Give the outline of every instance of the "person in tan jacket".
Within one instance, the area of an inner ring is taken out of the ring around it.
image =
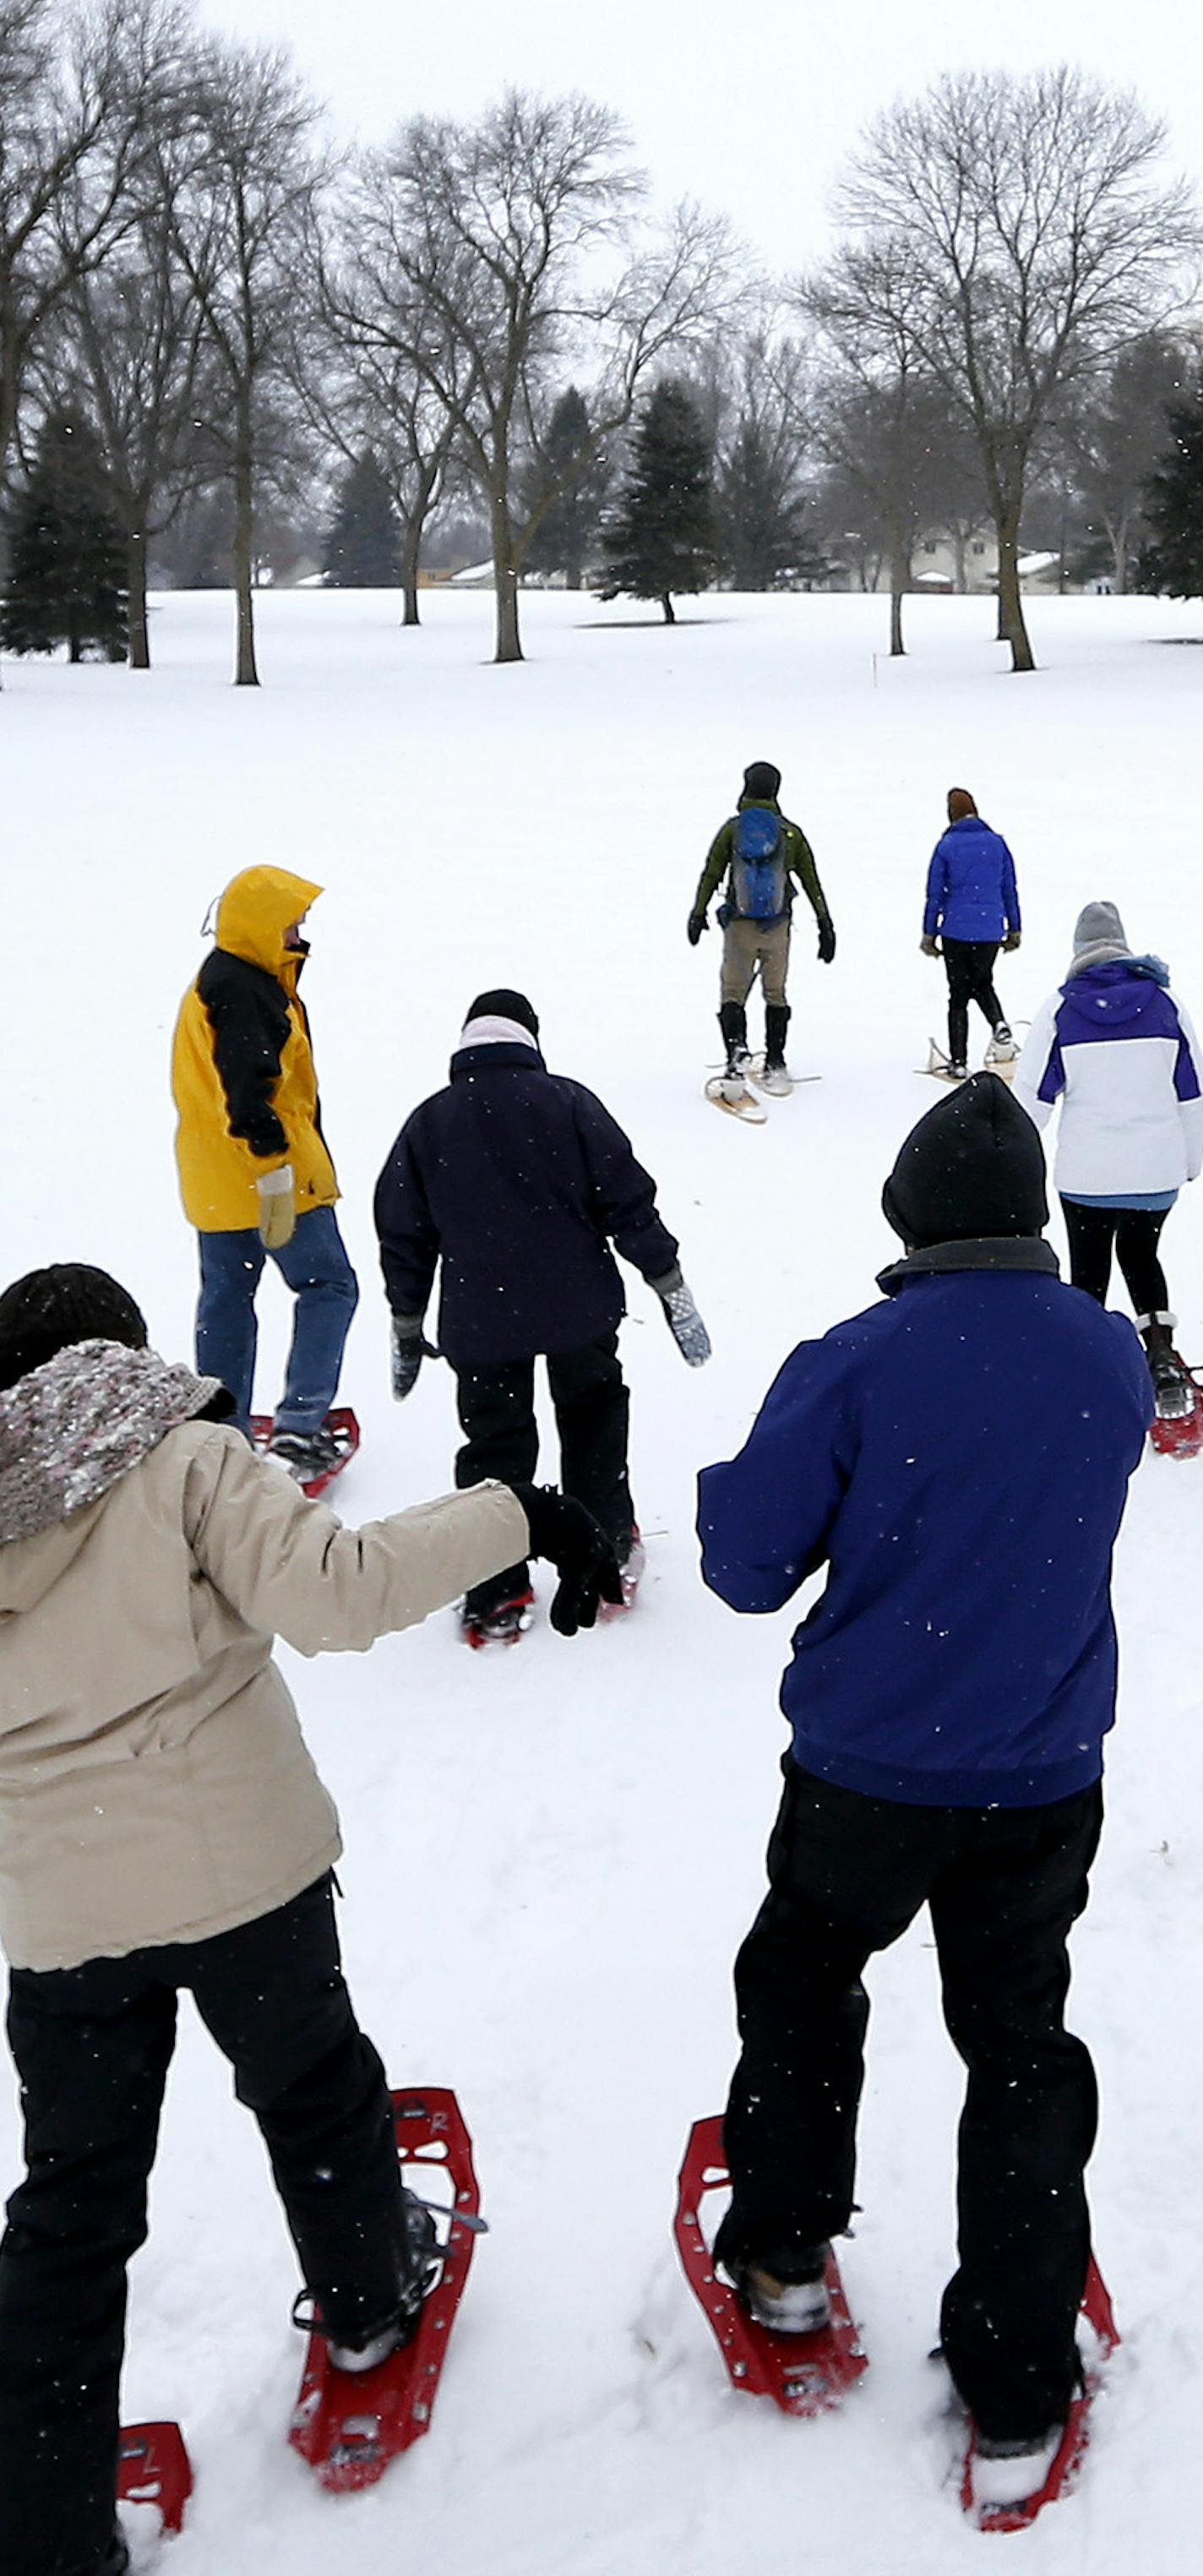
[[[365,1650],[532,1549],[560,1568],[551,1623],[569,1636],[622,1594],[612,1548],[583,1507],[549,1490],[487,1483],[352,1531],[245,1444],[220,1384],[158,1358],[131,1296],[103,1272],[64,1264],[28,1275],[0,1296],[0,1937],[11,1966],[9,2035],[22,2086],[28,2172],[11,2197],[0,2255],[0,2566],[18,2576],[120,2576],[127,2563],[114,2503],[127,2261],[146,2236],[146,2196],[181,1987],[189,1990],[261,2128],[304,2276],[339,2367],[365,2368],[414,2333],[435,2258],[427,2215],[401,2188],[382,2061],[357,2024],[340,1968],[330,1876],[341,1849],[337,1816],[307,1751],[272,1645],[277,1630],[301,1654]]]

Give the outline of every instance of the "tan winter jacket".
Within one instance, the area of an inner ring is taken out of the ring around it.
[[[171,1427],[94,1501],[0,1547],[0,1938],[12,1964],[44,1970],[226,1931],[291,1899],[334,1863],[341,1849],[336,1812],[304,1745],[292,1699],[270,1653],[275,1631],[303,1654],[368,1648],[378,1636],[413,1624],[527,1552],[527,1520],[508,1488],[487,1484],[351,1531],[225,1426],[187,1419],[213,1390],[145,1354],[121,1354],[192,1386]],[[0,1447],[6,1407],[60,1366],[63,1355],[0,1399]],[[89,1488],[77,1461],[59,1499]]]

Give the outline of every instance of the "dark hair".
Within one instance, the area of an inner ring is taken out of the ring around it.
[[[108,1274],[86,1264],[56,1264],[25,1274],[0,1295],[0,1389],[5,1389],[54,1358],[61,1349],[85,1340],[100,1339],[118,1342],[136,1350],[148,1347],[148,1331],[144,1317],[130,1294]]]

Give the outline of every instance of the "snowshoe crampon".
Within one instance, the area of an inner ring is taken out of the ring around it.
[[[460,1631],[465,1643],[477,1650],[493,1646],[510,1646],[518,1642],[532,1625],[534,1591],[528,1587],[508,1601],[499,1603],[487,1611],[479,1612],[471,1610],[465,1605],[459,1612]]]
[[[189,2456],[178,2423],[164,2421],[123,2426],[119,2437],[117,2503],[152,2506],[158,2510],[164,2533],[179,2533],[185,2510],[193,2485],[193,2475]]]
[[[300,1480],[304,1492],[309,1499],[317,1499],[339,1476],[358,1450],[361,1434],[356,1414],[349,1408],[335,1408],[327,1414],[323,1429],[333,1437],[335,1453],[330,1463],[311,1476]],[[273,1424],[271,1416],[255,1415],[250,1418],[255,1448],[265,1453],[272,1436]]]
[[[972,2430],[962,2469],[961,2502],[967,2517],[983,2532],[1012,2532],[1030,2526],[1046,2505],[1055,2501],[1074,2483],[1088,2446],[1090,2412],[1103,2365],[1120,2342],[1109,2295],[1092,2255],[1081,2313],[1092,2335],[1094,2357],[1084,2360],[1084,2381],[1080,2393],[1072,2400],[1061,2440],[1040,2486],[1020,2502],[1009,2505],[979,2505],[974,2496],[973,2471],[975,2447]]]
[[[698,2121],[692,2129],[679,2176],[674,2233],[686,2276],[713,2330],[733,2385],[746,2393],[769,2397],[786,2414],[814,2417],[835,2408],[868,2364],[845,2298],[835,2256],[829,2255],[825,2278],[830,2306],[830,2320],[815,2333],[777,2334],[756,2323],[715,2267],[699,2212],[710,2193],[729,2192],[730,2180],[722,2142],[722,2119],[718,2116]]]
[[[478,2188],[469,2137],[454,2094],[443,2088],[392,2093],[398,2153],[409,2187],[438,2205],[435,2209],[441,2267],[435,2285],[427,2292],[414,2338],[370,2370],[354,2373],[333,2367],[326,2338],[315,2332],[310,2338],[289,2439],[329,2492],[354,2491],[376,2483],[394,2459],[427,2432],[451,2331],[480,2228]]]

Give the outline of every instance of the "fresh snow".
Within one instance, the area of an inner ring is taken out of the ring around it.
[[[1108,896],[1203,1012],[1203,880],[1196,815],[1203,609],[1137,600],[1031,602],[1040,674],[1010,678],[988,600],[908,601],[909,659],[885,660],[885,603],[857,598],[705,598],[667,630],[652,611],[549,592],[524,598],[525,667],[491,667],[491,598],[426,593],[418,633],[382,593],[271,594],[258,602],[263,690],[232,691],[227,598],[164,596],[153,615],[154,672],[6,663],[0,719],[5,785],[6,1275],[55,1257],[108,1265],[139,1294],[165,1353],[189,1353],[195,1250],[175,1197],[166,1059],[177,1000],[197,967],[208,900],[240,866],[276,860],[324,882],[306,985],[348,1237],[364,1289],[344,1386],[366,1433],[340,1502],[364,1519],[446,1488],[455,1438],[450,1377],[431,1362],[406,1408],[393,1408],[369,1206],[374,1179],[403,1115],[440,1080],[463,1009],[481,985],[519,983],[541,1010],[548,1060],[599,1090],[652,1170],[716,1350],[707,1371],[687,1372],[642,1281],[630,1280],[634,1476],[650,1566],[631,1621],[567,1644],[539,1623],[515,1651],[467,1655],[447,1614],[359,1659],[284,1660],[347,1833],[342,1921],[353,1993],[396,2082],[452,2082],[473,2132],[488,2219],[428,2438],[363,2499],[326,2500],[284,2440],[302,2349],[286,2322],[296,2274],[255,2129],[187,2008],[155,2173],[151,2241],[134,2266],[124,2413],[181,2418],[198,2482],[169,2576],[321,2576],[374,2564],[461,2576],[791,2576],[818,2559],[864,2576],[947,2576],[989,2551],[959,2514],[939,2374],[926,2359],[951,2258],[958,2067],[942,2031],[926,1924],[875,1965],[856,2235],[840,2262],[874,2365],[838,2418],[798,2424],[733,2393],[670,2242],[675,2173],[691,2119],[721,2108],[733,2052],[730,1961],[758,1902],[783,1734],[775,1694],[794,1616],[738,1621],[700,1588],[692,1532],[695,1468],[734,1449],[789,1347],[869,1302],[892,1245],[879,1188],[903,1133],[939,1094],[915,1074],[942,1022],[943,974],[918,955],[924,871],[949,783],[966,783],[1015,848],[1028,929],[1000,975],[1009,1016],[1025,1018],[1060,975],[1081,901]],[[1104,2119],[1092,2176],[1097,2248],[1123,2332],[1080,2489],[1010,2549],[1041,2576],[1170,2576],[1195,2564],[1193,2477],[1203,2345],[1199,2032],[1203,2027],[1203,1693],[1196,1654],[1203,1466],[1148,1458],[1137,1478],[1117,1564],[1124,1689],[1094,1901],[1076,1939],[1072,2015],[1098,2056]],[[709,1108],[719,938],[688,950],[684,922],[705,850],[752,757],[781,763],[785,805],[811,835],[840,936],[836,966],[821,970],[804,908],[792,975],[794,1070],[820,1074],[749,1133]],[[1171,1219],[1167,1259],[1186,1352],[1203,1360],[1203,1190]],[[267,1282],[259,1397],[271,1401],[288,1300]],[[20,2171],[15,2085],[0,2083],[0,2178]]]

